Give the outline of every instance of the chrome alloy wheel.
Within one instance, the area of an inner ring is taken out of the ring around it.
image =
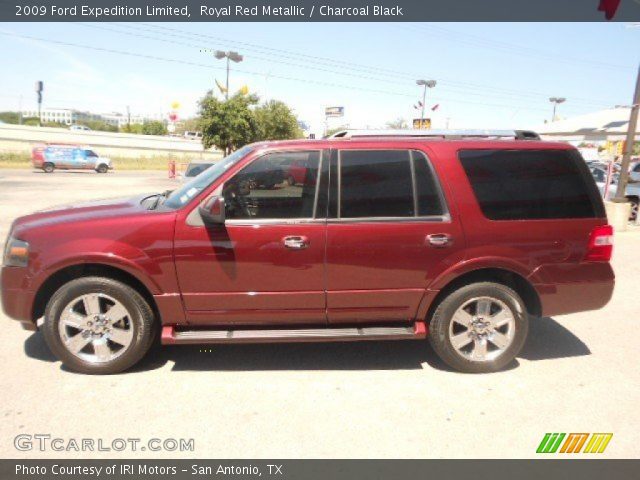
[[[482,362],[494,360],[510,347],[514,340],[516,324],[513,311],[502,301],[491,297],[477,297],[469,300],[456,310],[449,326],[449,339],[456,352],[466,359],[477,362]]]
[[[70,302],[63,310],[58,325],[59,334],[63,344],[68,351],[82,360],[92,363],[104,363],[113,360],[126,351],[133,339],[134,329],[131,316],[123,304],[111,297],[100,293],[90,293],[78,297]]]

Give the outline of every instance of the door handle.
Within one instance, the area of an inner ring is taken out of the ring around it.
[[[426,239],[429,245],[435,247],[447,247],[453,243],[453,237],[448,234],[431,234],[427,235]]]
[[[283,243],[286,248],[296,250],[306,249],[309,245],[309,239],[305,236],[288,236],[283,238]]]

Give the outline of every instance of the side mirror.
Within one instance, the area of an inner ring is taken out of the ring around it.
[[[218,224],[223,225],[225,222],[225,202],[223,197],[219,196],[211,196],[200,205],[199,212],[205,224]]]

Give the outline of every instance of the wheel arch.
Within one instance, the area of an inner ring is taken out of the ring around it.
[[[119,281],[135,289],[147,302],[151,308],[157,321],[161,323],[160,312],[156,302],[149,288],[138,278],[129,272],[117,267],[110,265],[98,263],[83,263],[66,266],[54,272],[40,285],[35,296],[32,309],[32,321],[35,322],[39,318],[43,316],[48,301],[55,292],[62,286],[72,280],[83,277],[94,276],[98,276],[108,278]]]
[[[509,269],[498,267],[485,267],[465,272],[452,279],[441,288],[435,295],[429,304],[424,317],[428,323],[437,307],[442,300],[452,292],[466,285],[473,283],[490,281],[504,285],[513,289],[522,299],[529,314],[538,317],[542,315],[542,304],[539,296],[532,283],[519,273]]]

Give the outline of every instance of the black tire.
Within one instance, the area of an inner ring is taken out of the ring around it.
[[[103,174],[108,172],[108,166],[104,164],[100,164],[96,169],[97,172]]]
[[[53,173],[55,166],[54,168],[54,164],[50,162],[47,162],[43,164],[43,169],[45,173]]]
[[[45,312],[44,322],[41,328],[46,342],[51,350],[62,363],[70,369],[81,373],[92,374],[112,374],[122,372],[137,363],[146,353],[150,347],[154,338],[156,327],[153,311],[145,300],[136,290],[121,282],[112,279],[100,277],[83,277],[69,282],[58,289],[48,302]],[[97,293],[108,295],[122,304],[127,311],[133,330],[133,334],[131,342],[121,354],[112,360],[96,363],[86,361],[69,351],[65,346],[59,332],[59,323],[63,309],[72,301],[83,295]]]
[[[429,327],[429,340],[434,350],[445,363],[454,369],[464,373],[486,373],[500,370],[512,362],[523,346],[528,333],[528,315],[525,304],[515,291],[504,285],[491,282],[481,282],[467,285],[451,293],[440,302],[433,314]],[[515,332],[509,346],[495,358],[482,361],[473,360],[459,352],[454,347],[451,342],[450,327],[453,321],[454,313],[465,304],[477,297],[490,297],[504,303],[511,311],[514,322]]]
[[[636,197],[627,197],[631,205],[631,211],[629,219],[630,222],[635,222],[638,216],[639,206],[639,199]]]

